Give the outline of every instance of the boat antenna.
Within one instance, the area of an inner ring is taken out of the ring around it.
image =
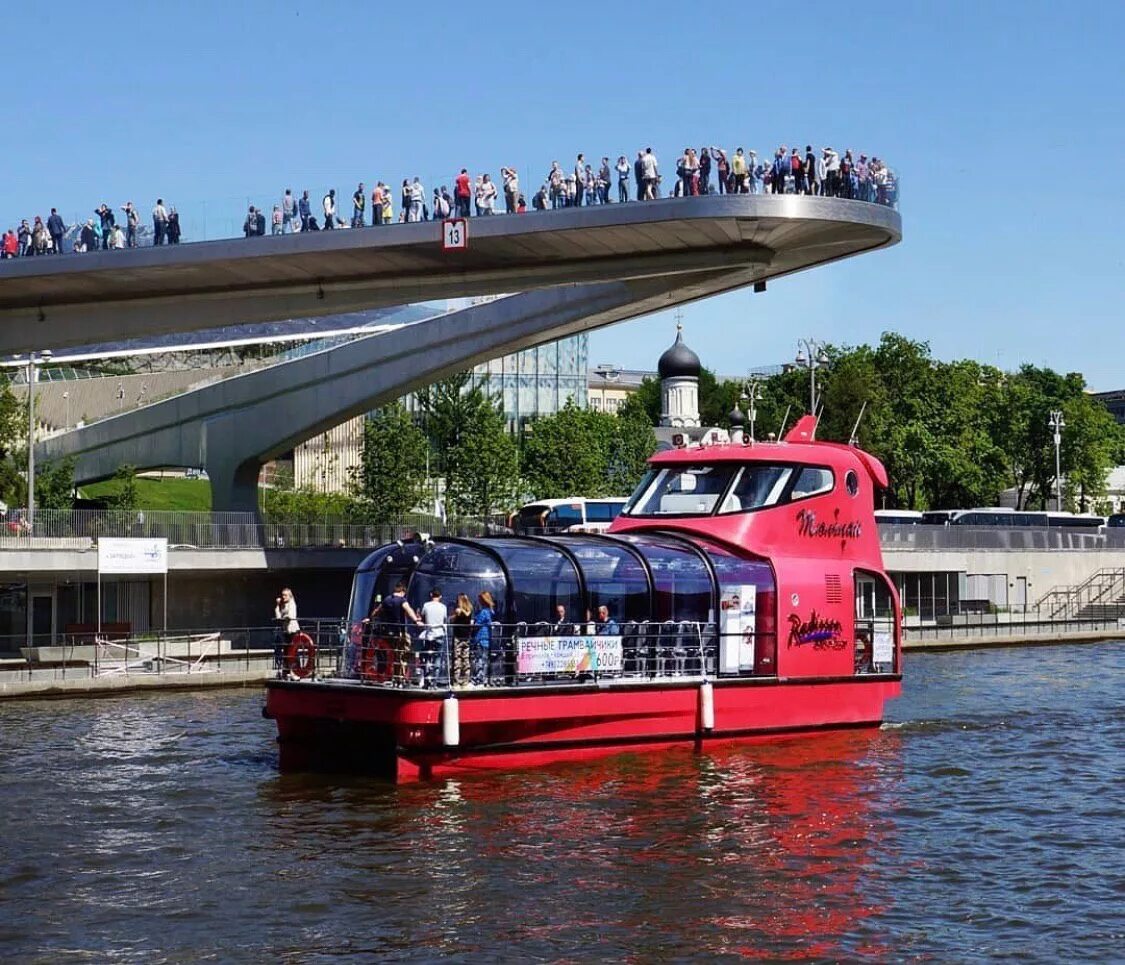
[[[784,435],[785,429],[792,406],[791,403],[787,408],[784,415],[778,435],[778,440],[783,439]]]
[[[854,425],[849,441],[849,445],[855,447],[858,442],[858,429],[866,409],[867,400],[864,400]]]

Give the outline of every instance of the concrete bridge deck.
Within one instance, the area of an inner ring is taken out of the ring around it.
[[[901,237],[901,218],[893,208],[865,202],[791,195],[713,195],[470,219],[467,251],[442,251],[440,221],[40,258],[0,261],[0,355],[247,323],[330,314],[450,297],[524,291],[570,284],[629,280],[728,269],[745,272],[741,284],[761,281],[896,243]]]

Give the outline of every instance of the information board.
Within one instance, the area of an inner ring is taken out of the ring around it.
[[[167,538],[122,538],[100,537],[98,541],[98,569],[100,574],[166,574],[168,567]]]
[[[623,656],[622,637],[618,635],[581,635],[577,636],[550,636],[521,638],[518,643],[517,658],[517,673],[530,675],[545,674],[595,672],[620,672],[623,668]]]

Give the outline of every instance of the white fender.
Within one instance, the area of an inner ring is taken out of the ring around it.
[[[448,747],[456,747],[460,744],[459,711],[459,703],[457,697],[451,694],[442,701],[442,728],[443,744]]]
[[[703,731],[713,731],[715,726],[715,716],[713,686],[710,681],[704,679],[699,689],[699,699],[701,727]]]

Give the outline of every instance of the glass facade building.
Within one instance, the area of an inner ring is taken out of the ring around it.
[[[588,389],[588,335],[580,334],[562,340],[501,357],[477,366],[473,371],[473,381],[478,384],[485,381],[492,392],[500,394],[510,429],[520,432],[531,421],[538,417],[552,414],[563,408],[570,398],[581,408],[586,408]]]

